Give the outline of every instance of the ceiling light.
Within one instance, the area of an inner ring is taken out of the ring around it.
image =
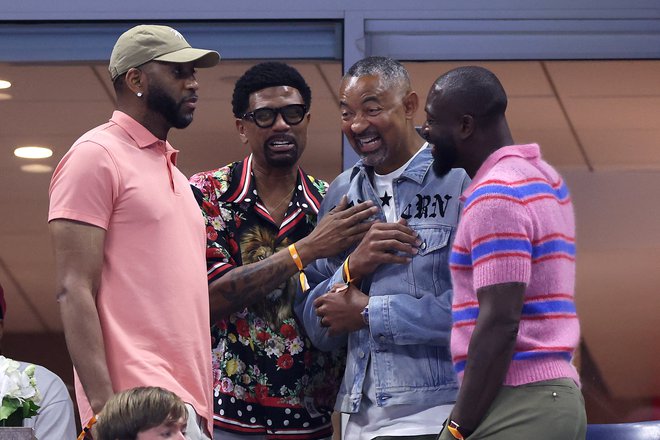
[[[20,169],[24,172],[31,173],[48,173],[52,172],[53,168],[52,166],[43,164],[36,164],[35,163],[31,164],[22,165]]]
[[[50,157],[53,153],[51,149],[45,147],[33,146],[27,146],[23,147],[15,148],[14,152],[15,156],[23,158],[32,159],[37,159]]]
[[[0,89],[7,89],[11,87],[11,82],[4,80],[0,80]]]

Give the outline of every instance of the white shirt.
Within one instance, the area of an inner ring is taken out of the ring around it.
[[[39,405],[38,414],[28,419],[24,419],[23,426],[33,428],[37,440],[75,440],[77,436],[73,407],[70,395],[64,383],[56,374],[41,366],[35,364],[35,376],[36,384],[42,399]],[[30,363],[19,362],[21,371],[27,367]]]
[[[425,143],[407,162],[397,169],[387,174],[383,175],[374,172],[373,185],[376,194],[380,200],[382,209],[388,222],[393,223],[399,220],[399,217],[396,209],[396,203],[393,188],[393,181],[399,177],[403,173],[410,163],[423,149],[427,147],[428,143]]]
[[[374,374],[371,361],[369,363],[363,386],[363,396],[358,413],[350,414],[346,427],[344,438],[352,440],[370,440],[378,436],[400,436],[439,433],[442,429],[442,425],[452,410],[453,404],[430,407],[421,403],[417,405],[396,405],[385,407],[378,407],[376,403],[376,390],[374,382]],[[425,144],[406,163],[396,170],[385,175],[374,174],[373,185],[377,195],[381,201],[381,206],[388,222],[397,222],[399,218],[392,181],[400,177],[414,157],[429,144]]]

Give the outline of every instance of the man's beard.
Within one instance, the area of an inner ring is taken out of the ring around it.
[[[363,154],[359,154],[364,164],[373,168],[377,167],[385,162],[387,158],[387,151],[379,150],[373,153]]]
[[[437,177],[443,177],[453,168],[457,161],[458,157],[458,152],[453,142],[444,142],[443,144],[439,143],[432,148],[432,155],[434,159],[433,165],[433,169]],[[437,146],[442,144],[442,147]]]
[[[389,149],[387,145],[383,143],[380,148],[372,152],[366,153],[361,152],[358,148],[353,147],[355,151],[361,159],[364,165],[375,168],[384,163],[388,160]]]
[[[266,161],[268,165],[274,168],[287,168],[292,167],[296,164],[298,160],[298,156],[296,153],[289,155],[281,155],[273,156],[267,153],[265,156]]]
[[[162,115],[169,123],[173,127],[179,129],[186,128],[192,122],[193,118],[192,112],[184,113],[181,112],[181,108],[185,101],[184,99],[178,103],[170,96],[165,93],[162,89],[154,85],[150,85],[148,90],[147,99],[147,107],[151,110]]]
[[[298,140],[291,136],[286,139],[294,145],[295,147],[285,153],[279,153],[275,152],[271,149],[270,144],[273,140],[273,136],[265,141],[262,147],[264,151],[264,156],[267,164],[274,168],[289,168],[294,166],[300,158]],[[280,140],[282,136],[274,136]]]

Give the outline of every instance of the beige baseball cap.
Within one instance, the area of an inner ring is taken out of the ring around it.
[[[159,25],[139,25],[128,30],[119,37],[114,47],[110,58],[109,67],[110,74],[113,81],[120,75],[126,72],[131,68],[139,66],[150,61],[159,61],[177,63],[195,62],[195,67],[212,67],[218,63],[220,56],[217,51],[192,48],[180,32],[170,27]]]

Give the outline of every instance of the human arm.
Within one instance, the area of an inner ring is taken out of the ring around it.
[[[368,296],[362,292],[352,283],[348,289],[344,283],[332,286],[328,292],[316,298],[313,304],[321,326],[326,327],[329,335],[338,335],[358,330],[366,326],[362,314],[364,307],[369,304],[369,327],[376,343],[380,344],[409,345],[425,345],[448,346],[451,328],[451,312],[450,307],[451,291],[446,291],[439,297],[429,294],[417,298],[407,294],[378,295]]]
[[[479,311],[475,328],[468,347],[468,355],[462,384],[450,419],[460,425],[460,431],[466,436],[474,432],[490,407],[504,381],[514,351],[526,287],[524,283],[503,283],[479,288],[477,292]]]
[[[191,177],[192,187],[205,219],[208,234],[207,245],[207,266],[208,264],[211,319],[214,322],[261,300],[293,275],[299,270],[288,249],[283,249],[259,261],[238,266],[232,257],[239,252],[239,246],[233,237],[232,214],[236,224],[236,213],[231,213],[232,205],[225,206],[221,200],[222,191],[217,174],[202,173]],[[310,235],[295,242],[295,249],[304,267],[312,261],[342,250],[358,241],[369,227],[369,222],[364,222],[375,210],[370,202],[362,203],[349,208],[346,199],[342,199],[316,226]]]
[[[357,330],[365,326],[361,314],[364,308],[369,302],[369,297],[355,286],[374,272],[381,264],[405,264],[410,262],[410,256],[416,253],[419,242],[416,234],[402,221],[395,223],[374,223],[363,239],[350,254],[341,269],[343,283],[333,284],[325,294],[317,296],[313,301],[315,313],[319,318],[319,324],[323,327],[327,327],[329,335],[333,336]],[[351,284],[350,289],[345,285],[348,280]]]
[[[243,265],[235,268],[211,283],[209,287],[212,317],[217,318],[227,316],[261,300],[297,272],[298,269],[288,249],[283,249],[260,261]],[[310,234],[295,243],[295,248],[304,267],[314,260],[339,252],[352,245],[363,236],[370,225],[363,222],[375,212],[371,202],[364,202],[349,208],[346,199],[342,198],[339,204],[322,219]]]
[[[328,336],[335,336],[345,334],[359,330],[367,325],[363,317],[362,312],[369,303],[369,296],[360,291],[354,284],[337,283],[328,292],[316,298],[313,302],[314,309],[316,314],[319,318],[319,324],[323,327],[327,327]]]
[[[497,182],[493,184],[485,184],[467,198],[459,232],[450,261],[454,278],[454,333],[452,337],[452,351],[457,371],[464,375],[451,419],[460,425],[460,430],[466,437],[478,427],[505,380],[514,353],[526,290],[531,278],[533,246],[535,230],[530,212],[520,191]],[[509,197],[501,197],[503,192]]]
[[[99,288],[103,263],[103,253],[106,231],[102,228],[85,223],[56,218],[49,223],[49,228],[54,250],[56,273],[56,291],[67,345],[72,361],[94,413],[98,413],[103,407],[105,403],[114,393],[107,365],[102,332],[96,304],[96,296]]]

